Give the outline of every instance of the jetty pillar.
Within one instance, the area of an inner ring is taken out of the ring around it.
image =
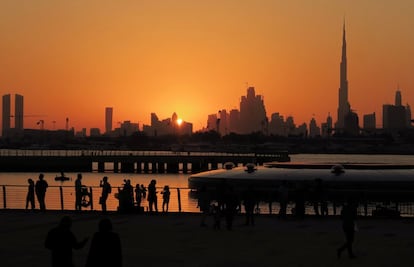
[[[142,163],[140,162],[135,163],[137,164],[136,168],[136,172],[139,173],[143,172],[142,171]]]
[[[187,162],[183,162],[182,164],[183,168],[182,166],[182,171],[184,174],[188,173],[188,163]]]
[[[212,162],[211,165],[211,169],[213,170],[217,170],[218,168],[218,163],[216,162]]]
[[[124,173],[134,173],[134,163],[132,162],[121,162],[121,172]]]
[[[149,173],[149,163],[148,162],[144,162],[144,173]]]
[[[196,162],[192,162],[191,165],[191,172],[193,173],[197,173],[201,171],[201,165],[199,161],[194,161]]]
[[[163,162],[159,162],[157,163],[158,167],[158,173],[165,173],[165,163]]]
[[[179,171],[179,163],[177,162],[169,162],[167,165],[167,172],[170,173],[178,173]]]
[[[98,162],[98,172],[105,172],[105,162]]]
[[[119,171],[119,162],[115,161],[113,163],[114,169],[114,173],[118,173]]]

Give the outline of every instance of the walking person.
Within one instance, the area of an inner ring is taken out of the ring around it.
[[[137,183],[135,189],[135,195],[136,205],[138,209],[139,211],[141,206],[141,202],[142,194],[140,184]]]
[[[104,214],[107,210],[106,202],[109,194],[111,193],[112,189],[110,183],[108,182],[108,178],[106,175],[100,182],[100,187],[102,187],[101,198],[100,196],[99,203],[100,203],[102,207],[102,211]]]
[[[341,213],[342,226],[345,236],[345,242],[341,247],[337,249],[337,254],[338,260],[341,256],[342,252],[346,249],[347,249],[349,258],[356,258],[356,256],[354,255],[352,247],[354,239],[355,231],[355,221],[357,214],[357,204],[352,201],[348,201],[343,207]]]
[[[46,238],[45,243],[45,247],[51,251],[52,255],[52,267],[74,267],[73,261],[72,250],[75,249],[81,249],[85,245],[89,238],[86,238],[79,243],[71,230],[72,223],[72,219],[68,216],[64,216],[61,220],[58,226],[49,231]]]
[[[120,238],[118,234],[112,231],[112,222],[108,218],[104,218],[99,222],[98,231],[93,236],[88,254],[86,263],[86,267],[122,267],[122,250],[121,245]]]
[[[157,196],[156,185],[156,181],[157,180],[153,179],[148,186],[148,199],[149,211],[151,212],[156,211],[154,212],[158,212],[157,203]]]
[[[28,185],[28,190],[26,200],[26,211],[28,208],[30,202],[31,209],[34,210],[35,208],[35,185],[34,181],[30,178],[28,180],[29,187]]]
[[[82,207],[82,174],[78,173],[77,178],[75,181],[75,210],[80,211]]]
[[[39,204],[41,212],[46,210],[45,200],[45,197],[46,191],[48,187],[48,183],[44,180],[44,175],[42,172],[40,175],[39,173],[39,178],[35,185],[35,191]]]

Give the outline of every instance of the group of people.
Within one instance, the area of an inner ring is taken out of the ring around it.
[[[31,209],[34,210],[35,208],[35,195],[37,197],[41,211],[45,211],[46,210],[45,197],[48,186],[48,184],[44,179],[44,174],[40,174],[38,179],[35,184],[35,182],[30,177],[28,180],[28,191],[26,199],[26,209],[28,209],[30,204]]]
[[[118,193],[116,196],[119,201],[119,209],[122,211],[130,211],[135,208],[140,211],[143,211],[142,200],[148,200],[148,210],[151,212],[158,212],[158,207],[156,181],[155,179],[151,180],[147,188],[142,184],[136,184],[135,189],[132,187],[130,179],[125,179],[122,188],[118,188]],[[33,211],[35,208],[35,196],[37,197],[41,211],[45,211],[46,207],[45,198],[47,189],[49,185],[44,178],[44,174],[40,174],[38,181],[34,182],[32,178],[28,178],[28,190],[26,200],[26,209],[30,207]],[[91,205],[91,194],[86,186],[82,184],[82,174],[78,173],[75,182],[75,210],[80,211],[84,207]],[[112,187],[108,180],[108,176],[104,176],[100,182],[100,186],[102,189],[99,201],[103,213],[107,212],[107,200],[112,191]],[[171,192],[169,186],[166,184],[161,192],[162,198],[162,212],[168,212]]]
[[[105,266],[118,267],[122,267],[122,249],[119,235],[112,231],[112,223],[108,218],[104,218],[99,221],[98,231],[93,235],[90,246],[85,266],[88,267]],[[51,251],[51,259],[53,267],[73,267],[73,249],[80,249],[84,247],[88,241],[88,237],[80,241],[79,242],[71,230],[72,220],[70,216],[64,216],[61,220],[57,227],[50,230],[46,236],[45,247]]]
[[[128,178],[128,180],[124,180],[124,184],[122,188],[119,188],[118,192],[119,206],[119,210],[125,212],[129,212],[135,210],[139,212],[143,212],[142,201],[146,199],[148,202],[148,212],[158,212],[158,200],[156,183],[155,179],[151,180],[147,188],[142,184],[137,183],[134,190],[131,184],[131,182]],[[170,197],[170,189],[168,185],[166,185],[161,192],[163,201],[162,204],[162,212],[168,212]],[[135,197],[135,203],[134,200],[134,195]]]

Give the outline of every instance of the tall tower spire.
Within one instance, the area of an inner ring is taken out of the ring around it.
[[[336,128],[339,130],[344,128],[344,119],[346,115],[350,112],[350,105],[348,101],[348,91],[347,68],[347,55],[346,36],[345,21],[344,19],[343,29],[342,48],[342,52],[340,66],[340,81],[339,94],[338,113],[338,117],[336,125]]]

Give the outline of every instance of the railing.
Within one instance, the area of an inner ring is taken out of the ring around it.
[[[75,188],[72,186],[49,186],[46,195],[46,210],[75,210]],[[21,185],[0,185],[1,190],[0,205],[0,209],[26,209],[26,204],[27,186]],[[170,188],[171,193],[168,212],[199,212],[197,205],[197,200],[193,192],[188,188]],[[389,211],[398,211],[402,217],[410,217],[414,215],[414,202],[394,202],[386,203],[370,202],[368,201],[359,205],[358,210],[358,214],[362,216],[373,216],[379,206],[382,208],[386,207]],[[99,199],[102,189],[98,186],[89,187],[91,205],[82,209],[84,210],[101,210]],[[269,214],[278,214],[280,205],[276,202],[259,202],[256,208],[256,213]],[[114,187],[107,200],[107,211],[116,211],[119,205],[119,201],[115,196],[119,188]],[[336,215],[340,214],[342,203],[328,202],[328,210],[330,215]],[[309,215],[315,215],[314,207],[312,202],[306,202],[306,208],[305,213]],[[158,211],[162,211],[162,195],[158,193]],[[141,205],[146,212],[148,209],[148,200],[142,199]],[[290,201],[287,211],[290,215],[296,204]],[[36,198],[35,200],[36,210],[39,206]],[[27,208],[31,209],[30,202]],[[162,188],[157,188],[159,193]],[[245,212],[241,207],[240,212]]]

